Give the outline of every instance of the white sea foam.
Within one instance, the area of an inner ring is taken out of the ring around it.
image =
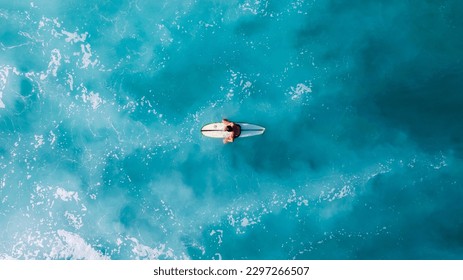
[[[2,100],[3,94],[4,93],[0,92],[0,109],[6,108],[5,107],[5,105]]]
[[[239,3],[239,8],[243,11],[256,15],[261,11],[264,10],[260,7],[263,3],[263,2],[259,0],[245,0],[244,3],[240,4]],[[267,3],[264,4],[267,5]]]
[[[248,75],[229,69],[230,77],[228,80],[228,86],[220,86],[221,91],[227,91],[226,96],[226,100],[229,101],[236,97],[234,96],[239,96],[241,102],[252,94],[252,86],[257,80],[250,81]],[[258,77],[260,74],[253,75]],[[214,108],[217,105],[213,105]]]
[[[65,81],[67,82],[69,86],[71,91],[73,91],[74,87],[74,79],[72,75],[68,73],[68,75],[67,73],[68,79]]]
[[[2,99],[3,97],[3,90],[5,89],[8,79],[10,67],[6,66],[3,66],[3,68],[0,68],[0,109],[3,108],[5,108],[5,105]]]
[[[174,253],[172,249],[170,248],[166,248],[166,244],[161,244],[156,248],[152,248],[146,245],[140,243],[136,238],[130,237],[129,240],[133,242],[132,251],[137,259],[148,259],[153,260],[158,259],[162,256],[164,256],[168,258],[174,258]]]
[[[244,90],[251,87],[252,86],[252,82],[248,81],[246,81],[243,86],[242,89],[243,90]]]
[[[170,30],[163,24],[158,24],[159,35],[158,35],[163,46],[169,46],[173,41],[173,39]]]
[[[74,233],[69,232],[64,230],[58,230],[57,233],[62,243],[55,244],[53,248],[53,252],[51,255],[58,258],[86,259],[89,260],[99,260],[110,259],[106,256],[92,248],[82,237]]]
[[[248,219],[249,218],[244,217],[241,221],[241,225],[242,227],[246,227],[246,226],[250,225],[250,223]]]
[[[54,195],[55,198],[59,198],[64,201],[69,201],[73,200],[77,202],[79,201],[79,197],[77,192],[71,191],[66,191],[65,189],[58,187]]]
[[[82,217],[79,215],[74,214],[69,212],[70,211],[65,211],[64,215],[72,226],[76,229],[80,229],[83,225]]]
[[[50,61],[48,65],[48,69],[43,73],[40,74],[40,78],[41,80],[45,80],[48,76],[50,73],[55,77],[57,76],[57,72],[60,65],[61,65],[61,61],[62,57],[60,51],[57,49],[53,49],[51,52],[51,57]]]
[[[53,18],[53,22],[55,25],[56,26],[59,28],[61,27],[61,23],[59,22],[58,18],[55,18],[54,20]]]
[[[95,110],[98,109],[99,106],[103,103],[104,103],[102,98],[99,95],[99,93],[95,93],[92,91],[91,90],[88,94],[84,93],[83,93],[81,97],[84,102],[85,103],[89,102],[94,111]]]
[[[45,23],[42,19],[41,21],[40,19],[38,27],[39,30],[44,27],[45,27]]]
[[[85,69],[89,67],[87,66],[91,66],[93,67],[97,65],[98,61],[98,59],[91,60],[92,56],[93,56],[92,53],[90,44],[82,44],[81,47],[82,59],[81,57],[82,66],[81,68]]]
[[[311,87],[308,86],[302,83],[298,83],[295,87],[291,87],[291,89],[289,93],[291,95],[291,99],[294,100],[300,99],[302,95],[309,93],[313,92],[312,91]]]
[[[222,244],[223,240],[223,230],[213,230],[210,232],[210,236],[212,236],[217,235],[218,239],[218,244]]]
[[[44,140],[43,135],[34,135],[34,138],[36,142],[34,143],[33,144],[36,149],[43,145],[44,144]]]
[[[50,145],[53,145],[54,144],[56,140],[56,136],[53,131],[50,130],[49,134],[49,138],[48,139],[50,143]]]
[[[17,260],[17,259],[7,254],[0,254],[0,260]]]
[[[85,42],[86,38],[87,40],[88,32],[83,33],[79,35],[77,32],[71,32],[73,33],[63,30],[62,29],[61,33],[66,36],[68,37],[64,39],[66,42],[70,42],[72,44],[79,42]]]

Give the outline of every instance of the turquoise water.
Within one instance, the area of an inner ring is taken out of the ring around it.
[[[0,259],[418,259],[463,259],[463,63],[463,2],[455,0],[441,1],[328,1],[213,0],[14,1],[0,0],[0,253]],[[224,145],[220,139],[204,138],[198,130],[205,124],[226,118],[266,126],[265,134]]]

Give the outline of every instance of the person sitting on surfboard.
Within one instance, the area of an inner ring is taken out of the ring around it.
[[[223,140],[224,144],[228,143],[229,142],[233,142],[235,138],[239,137],[239,136],[241,133],[241,129],[240,125],[234,123],[227,120],[228,119],[223,119],[222,121],[224,125],[224,130],[230,132],[231,132],[230,135]]]

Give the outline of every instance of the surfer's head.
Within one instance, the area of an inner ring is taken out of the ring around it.
[[[232,132],[233,130],[234,129],[230,126],[227,126],[226,129],[227,132]]]

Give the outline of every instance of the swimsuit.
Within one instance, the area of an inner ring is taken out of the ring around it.
[[[241,127],[239,125],[235,124],[233,131],[234,135],[234,138],[236,138],[240,136],[241,132]],[[236,126],[236,130],[235,128]]]

